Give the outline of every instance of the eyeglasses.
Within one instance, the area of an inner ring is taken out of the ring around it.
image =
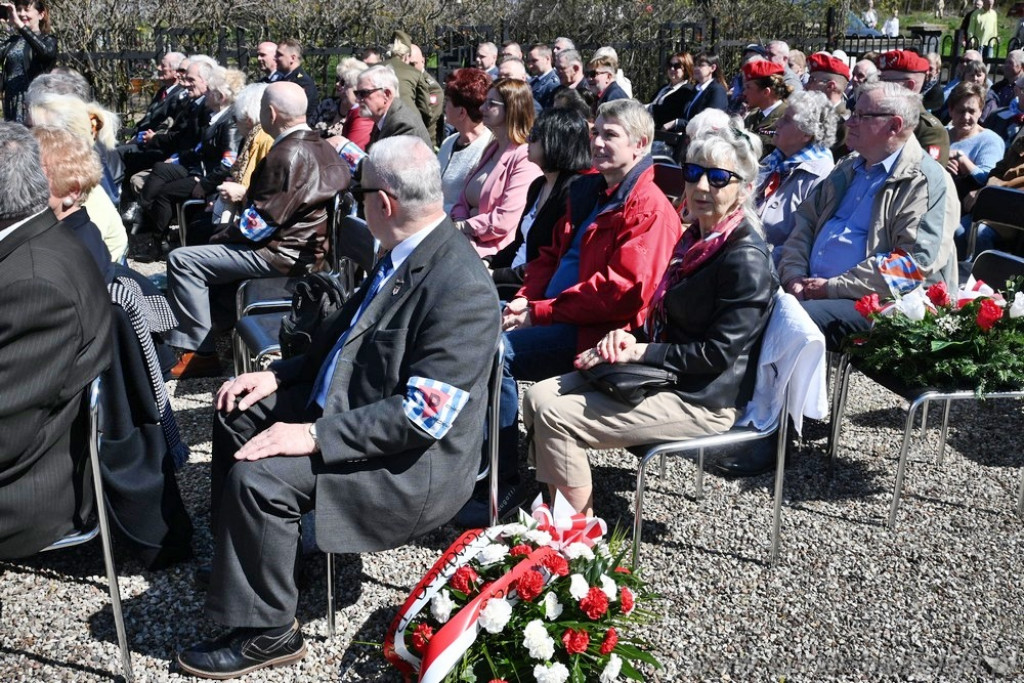
[[[682,69],[683,67],[683,63],[673,61],[668,64],[669,68],[674,69]]]
[[[725,187],[730,184],[733,180],[742,181],[742,177],[732,171],[719,168],[710,168],[691,163],[686,163],[682,167],[684,181],[691,184],[699,182],[702,176],[707,175],[709,186],[720,189]]]
[[[881,112],[867,112],[853,111],[847,120],[847,123],[860,123],[862,119],[869,118],[886,118],[894,116],[894,114]]]
[[[506,105],[503,101],[495,99],[486,99],[484,103],[489,106],[496,107],[502,107]]]
[[[391,197],[395,196],[390,190],[383,188],[364,187],[359,185],[351,185],[349,191],[358,202],[363,202],[365,195],[377,192],[383,192]]]
[[[584,72],[586,77],[591,79],[595,78],[600,74],[604,74],[611,75],[610,72],[604,71],[592,70],[588,70]]]
[[[379,88],[365,89],[357,89],[353,91],[357,99],[367,99],[371,94],[384,89],[377,87]]]

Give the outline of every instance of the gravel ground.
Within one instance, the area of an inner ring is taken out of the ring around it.
[[[1018,443],[1019,408],[1012,402],[954,405],[946,461],[936,465],[938,410],[924,442],[917,440],[895,531],[885,529],[904,414],[900,399],[855,374],[837,465],[831,475],[825,455],[826,424],[809,422],[802,443],[794,443],[787,468],[780,563],[768,568],[773,475],[735,482],[707,476],[703,501],[693,500],[694,463],[683,459],[671,460],[665,479],[653,468],[646,505],[642,571],[659,595],[659,619],[640,630],[664,668],[647,673],[649,681],[1024,681],[1021,558],[1024,554],[1024,522],[1013,514],[1023,459]],[[119,679],[119,661],[99,542],[19,563],[0,563],[0,681],[99,681]],[[387,625],[409,590],[459,531],[448,525],[406,547],[387,552],[339,557],[338,634],[326,638],[324,560],[318,553],[305,558],[299,615],[309,642],[309,656],[298,666],[250,674],[248,681],[400,681],[381,656],[380,645]],[[210,558],[208,476],[211,393],[221,379],[171,382],[168,389],[193,457],[178,477],[196,528],[196,560],[159,573],[148,573],[123,549],[116,554],[136,677],[147,682],[184,680],[173,661],[178,649],[220,631],[203,614],[203,593],[192,586],[193,569]],[[635,458],[622,451],[594,452],[597,511],[611,524],[630,525]],[[139,266],[154,273],[160,266]]]

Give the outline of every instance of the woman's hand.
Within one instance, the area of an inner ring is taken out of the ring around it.
[[[518,297],[511,300],[506,306],[503,312],[502,319],[502,327],[503,331],[511,331],[517,329],[527,328],[533,326],[527,299],[522,297]]]
[[[20,28],[25,25],[21,20],[13,3],[2,3],[0,6],[4,8],[4,17],[6,21],[10,23],[16,28]]]
[[[954,177],[961,174],[962,170],[959,157],[957,152],[951,153],[951,154],[946,166],[947,171]]]
[[[574,366],[578,369],[588,369],[602,363],[616,363],[641,362],[648,344],[639,344],[634,336],[623,330],[613,330],[600,340],[596,346],[579,354],[574,361]]]

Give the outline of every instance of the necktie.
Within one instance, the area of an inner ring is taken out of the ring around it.
[[[359,308],[350,323],[349,327],[339,338],[321,367],[314,385],[311,397],[311,403],[315,403],[323,408],[325,404],[329,387],[335,371],[341,350],[349,334],[382,286],[394,269],[390,251],[381,259],[371,284]]]

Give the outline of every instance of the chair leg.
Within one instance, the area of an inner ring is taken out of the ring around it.
[[[947,438],[949,417],[952,401],[948,399],[944,403],[943,418],[940,439],[939,454],[938,452],[937,464],[942,465],[944,461]]]
[[[901,496],[909,450],[909,446],[915,417],[918,409],[921,405],[927,403],[927,396],[920,397],[910,404],[906,421],[904,435],[901,448],[897,475],[887,527],[893,530]]]
[[[326,569],[327,591],[327,623],[328,637],[333,638],[335,634],[335,611],[336,607],[335,586],[335,566],[333,553],[326,553]]]
[[[836,383],[836,390],[833,394],[833,402],[831,416],[830,434],[828,445],[829,465],[833,467],[838,447],[838,442],[841,431],[842,419],[845,410],[849,386],[849,379],[853,368],[848,356],[843,356],[837,371]]]
[[[664,479],[666,475],[667,454],[662,454],[660,460],[660,478]]]
[[[632,562],[633,571],[636,571],[638,567],[638,561],[642,532],[642,517],[643,501],[646,482],[645,483],[647,465],[649,461],[649,457],[645,456],[641,460],[638,466],[634,504],[635,511],[633,535]]]
[[[783,493],[785,464],[788,432],[788,410],[783,410],[782,415],[782,421],[779,427],[775,484],[771,551],[769,565],[774,567],[778,559],[781,523],[781,510]]]
[[[1018,516],[1024,517],[1024,468],[1022,468],[1022,476],[1019,490],[1017,507],[1016,511]]]
[[[702,500],[704,494],[703,489],[704,469],[705,449],[700,447],[698,454],[697,471],[696,475],[695,496],[698,501]]]

